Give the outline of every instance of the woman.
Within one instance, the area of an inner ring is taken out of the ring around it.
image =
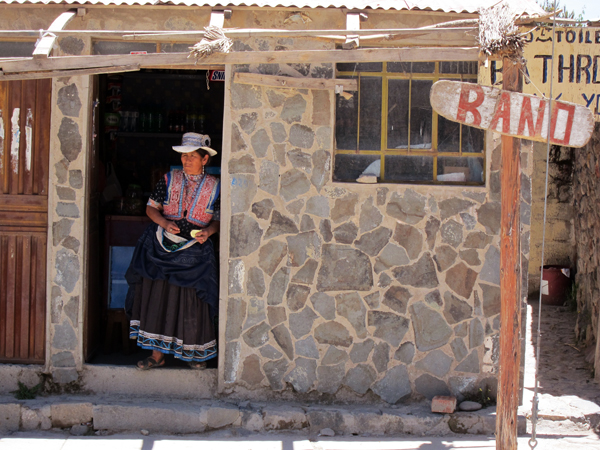
[[[137,369],[144,370],[164,366],[166,353],[189,363],[193,369],[202,369],[206,367],[206,361],[217,356],[214,320],[217,314],[218,302],[218,288],[217,267],[212,243],[208,238],[219,230],[219,179],[205,173],[204,167],[217,152],[209,147],[210,137],[194,133],[185,133],[180,146],[173,146],[174,150],[180,152],[183,170],[172,170],[159,181],[147,204],[146,213],[154,223],[148,227],[137,243],[126,277],[129,285],[128,302],[130,313],[130,338],[137,340],[137,345],[152,352],[151,356],[137,363]]]

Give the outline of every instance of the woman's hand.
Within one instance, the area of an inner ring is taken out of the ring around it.
[[[194,239],[196,239],[199,243],[203,244],[211,235],[219,231],[220,221],[212,221],[206,228],[192,231]]]
[[[161,212],[153,206],[147,205],[146,212],[149,218],[155,223],[160,226],[166,231],[172,234],[179,234],[180,230],[175,223],[164,218]]]
[[[194,239],[201,244],[203,244],[207,240],[210,235],[207,230],[208,229],[204,229],[200,230],[195,230],[195,234]]]
[[[166,231],[172,234],[177,234],[181,231],[180,230],[175,223],[171,221],[165,220],[165,223],[163,227],[165,230]]]

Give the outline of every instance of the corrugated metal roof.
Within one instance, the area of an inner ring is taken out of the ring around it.
[[[153,0],[0,0],[0,4],[59,4],[88,5],[94,4],[101,5],[174,5],[222,7],[231,6],[278,7],[303,8],[343,8],[363,10],[368,9],[397,10],[428,10],[447,12],[460,12],[475,13],[481,8],[487,8],[497,4],[499,0],[284,0],[232,1],[228,2],[213,0],[173,0],[169,1]],[[516,11],[530,15],[542,15],[545,11],[533,0],[510,0]]]

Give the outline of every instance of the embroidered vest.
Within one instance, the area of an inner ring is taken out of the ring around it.
[[[192,196],[192,202],[185,219],[189,222],[202,227],[206,227],[212,219],[214,211],[214,204],[220,192],[220,180],[210,174],[205,174]],[[188,183],[182,170],[174,170],[164,175],[167,188],[167,198],[163,206],[163,216],[170,220],[180,220],[184,218],[184,187]]]

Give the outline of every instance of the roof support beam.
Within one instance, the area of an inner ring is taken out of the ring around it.
[[[37,44],[34,50],[33,55],[34,58],[48,58],[57,38],[51,31],[58,31],[63,30],[66,25],[76,16],[77,12],[75,11],[67,11],[59,15],[53,22],[46,33],[42,37]]]
[[[140,64],[135,64],[133,65],[117,66],[86,69],[80,69],[56,71],[32,72],[8,75],[0,75],[0,81],[20,80],[41,79],[59,77],[64,77],[89,75],[113,73],[132,72],[140,70]]]
[[[212,64],[234,64],[328,62],[332,63],[343,62],[416,61],[478,61],[479,49],[475,47],[406,47],[404,48],[384,48],[362,49],[344,51],[338,50],[263,51],[249,52],[214,53],[197,61],[198,66]],[[0,60],[0,81],[3,74],[50,70],[82,69],[96,67],[106,67],[120,65],[130,65],[139,64],[143,67],[165,65],[189,65],[197,62],[194,58],[189,58],[189,53],[155,53],[143,55],[96,55],[52,57],[47,59],[17,58],[6,60]]]

